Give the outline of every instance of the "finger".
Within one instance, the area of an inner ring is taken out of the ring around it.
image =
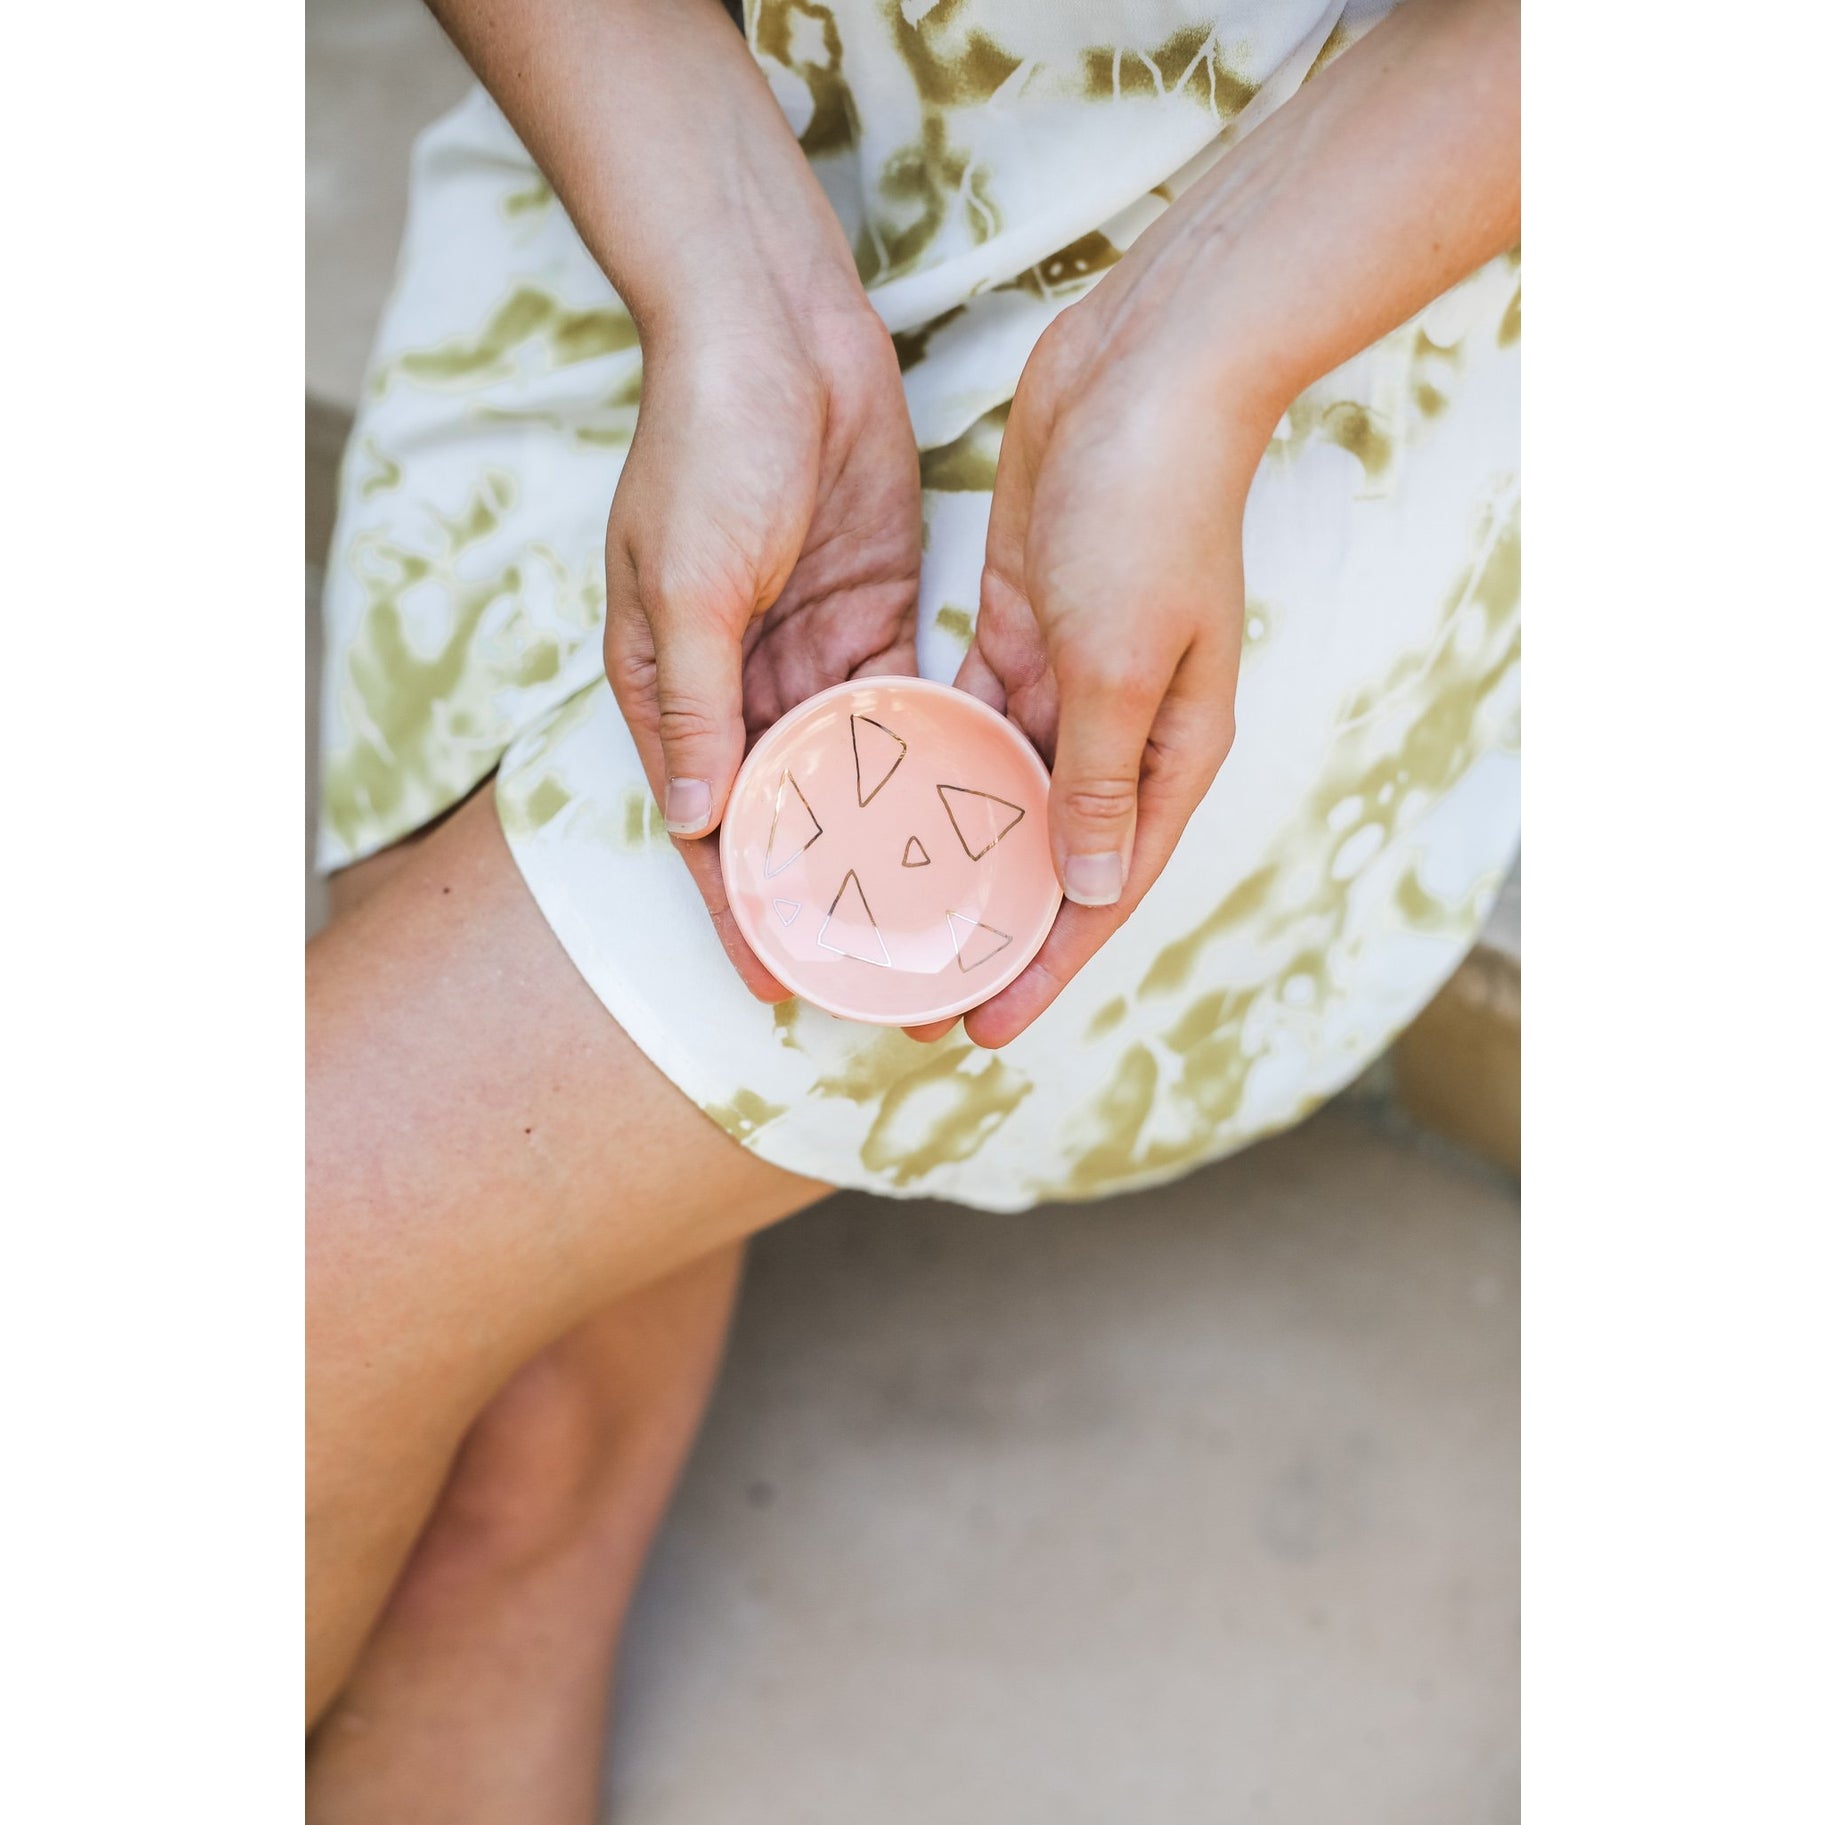
[[[1141,768],[1149,735],[1173,673],[1143,650],[1121,644],[1105,620],[1067,631],[1055,644],[1054,664],[1058,685],[1058,723],[1048,821],[1054,862],[1067,899],[1083,907],[1111,906],[1120,900],[1129,874],[1137,824]]]
[[[966,1033],[975,1045],[991,1051],[1012,1042],[1052,1004],[1082,966],[1123,923],[1127,914],[1118,908],[1085,908],[1065,902],[1039,952],[1012,984],[964,1016]]]
[[[1013,984],[966,1016],[966,1029],[974,1043],[990,1049],[1007,1044],[1035,1020],[1126,920],[1161,874],[1229,751],[1233,737],[1234,659],[1215,638],[1197,643],[1181,664],[1149,735],[1140,784],[1136,833],[1128,879],[1118,902],[1101,908],[1066,903],[1036,958]]]
[[[1057,721],[1057,691],[1044,639],[1030,602],[999,573],[985,568],[974,638],[954,683],[1015,722],[1049,763],[1054,751]]]
[[[742,934],[729,903],[722,874],[719,844],[699,839],[678,839],[674,845],[683,858],[703,898],[716,934],[747,989],[761,1001],[771,1004],[790,998],[791,993],[764,965]]]
[[[608,554],[609,614],[604,650],[606,672],[656,798],[664,791],[665,761],[660,732],[657,668],[652,630],[635,597],[632,566],[611,542]],[[790,992],[766,969],[742,935],[731,911],[722,877],[719,848],[712,842],[674,837],[674,844],[696,883],[722,945],[745,985],[763,1002],[786,1000]]]
[[[940,1020],[902,1028],[908,1037],[921,1044],[932,1044],[943,1038],[957,1025],[959,1017],[954,1016]]]
[[[610,684],[631,730],[669,830],[677,836],[700,836],[714,830],[747,743],[742,708],[742,638],[752,604],[719,599],[700,584],[668,577],[663,559],[640,564],[611,523],[606,559],[608,591],[605,661]]]
[[[915,629],[906,625],[889,647],[857,664],[850,675],[856,678],[880,676],[901,677],[918,675]]]
[[[1038,455],[1044,443],[1035,408],[1018,387],[997,452],[994,483],[991,494],[975,629],[953,684],[1006,715],[1010,694],[1023,680],[1010,676],[1010,659],[1027,659],[1026,671],[1046,663],[1025,590],[1024,561]]]
[[[1005,713],[1007,706],[1006,691],[985,656],[979,641],[973,640],[954,679],[955,687],[974,696],[999,713]]]
[[[663,770],[662,806],[668,830],[678,837],[702,837],[715,828],[746,747],[746,731],[742,712],[741,645],[724,617],[690,603],[649,604],[647,618],[653,632],[655,663],[654,710]]]

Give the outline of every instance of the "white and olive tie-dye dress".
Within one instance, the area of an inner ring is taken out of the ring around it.
[[[750,999],[727,964],[649,791],[601,667],[603,526],[640,403],[641,359],[633,326],[495,105],[479,90],[419,141],[404,251],[347,456],[326,592],[324,867],[337,868],[404,838],[498,770],[498,814],[532,895],[594,992],[658,1067],[743,1146],[801,1174],[890,1194],[935,1194],[992,1209],[1099,1194],[1174,1175],[1288,1124],[1362,1070],[1430,997],[1470,944],[1511,858],[1518,830],[1518,258],[1501,258],[1302,396],[1278,428],[1246,506],[1247,625],[1235,748],[1163,877],[1128,923],[1025,1036],[992,1054],[955,1033],[935,1049],[792,1002],[773,1010]],[[971,636],[1001,423],[1033,342],[1212,161],[1386,9],[1329,0],[748,0],[747,39],[849,233],[863,280],[898,343],[923,469],[926,544],[917,636],[921,672],[949,680]]]

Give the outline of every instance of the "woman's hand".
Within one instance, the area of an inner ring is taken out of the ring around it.
[[[716,843],[704,840],[717,824],[748,740],[804,698],[843,679],[876,672],[911,673],[920,548],[920,474],[891,338],[857,291],[853,304],[810,319],[774,322],[757,310],[744,322],[648,337],[639,427],[611,510],[607,538],[606,670],[667,820],[728,953],[750,988],[766,1000],[786,995],[742,938],[729,910]]]
[[[1248,488],[1275,422],[1300,391],[1514,242],[1519,229],[1518,9],[1513,0],[1409,0],[1231,151],[1139,239],[1109,276],[1046,331],[1023,372],[1006,427],[991,515],[976,640],[957,682],[1010,714],[1054,764],[1050,819],[1053,855],[1068,901],[1040,953],[1015,983],[966,1018],[973,1040],[994,1047],[1021,1033],[1126,918],[1157,877],[1232,742],[1242,614],[1241,519]]]
[[[1068,899],[1040,954],[1016,983],[968,1019],[979,1043],[1000,1044],[1026,1026],[1121,923],[1157,877],[1231,746],[1242,615],[1241,510],[1261,443],[1200,393],[1192,397],[1163,342],[1106,336],[1094,294],[1046,332],[1023,374],[1005,432],[991,514],[976,638],[957,683],[1006,711],[1051,762],[1050,831],[1054,862]]]
[[[750,988],[768,1000],[785,996],[734,927],[711,841],[748,737],[817,689],[864,672],[913,670],[913,620],[921,548],[918,461],[891,340],[865,299],[845,236],[750,51],[717,0],[589,0],[431,0],[431,4],[550,180],[580,235],[635,317],[645,363],[638,427],[612,508],[607,541],[606,670],[660,804],[727,949]]]

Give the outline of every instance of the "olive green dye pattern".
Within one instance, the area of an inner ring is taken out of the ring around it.
[[[1047,1188],[1047,1195],[1072,1200],[1098,1197],[1112,1188],[1170,1179],[1211,1157],[1228,1113],[1239,1105],[1250,1064],[1242,1043],[1243,1019],[1263,990],[1201,1001],[1167,1040],[1166,1049],[1181,1052],[1172,1086],[1173,1095],[1194,1101],[1209,1117],[1187,1135],[1140,1144],[1160,1091],[1163,1071],[1161,1050],[1137,1043],[1124,1053],[1109,1084],[1091,1102],[1085,1123],[1092,1139],[1064,1179]],[[1279,1127],[1291,1124],[1322,1099],[1310,1097]]]
[[[572,810],[563,834],[566,842],[595,843],[620,853],[637,853],[668,840],[662,814],[646,788],[626,788],[615,805],[606,804],[588,792],[574,796],[562,773],[561,754],[574,734],[596,714],[619,715],[600,680],[576,693],[515,744],[503,763],[496,790],[497,809],[504,831],[514,840],[534,837],[562,811]]]
[[[1385,473],[1393,457],[1393,442],[1386,428],[1372,411],[1352,402],[1342,402],[1325,410],[1320,427],[1322,435],[1357,458],[1369,478],[1378,478]]]
[[[502,214],[511,219],[540,214],[554,203],[555,197],[549,184],[542,177],[530,185],[510,193],[501,201]]]
[[[1242,661],[1245,665],[1271,641],[1279,624],[1280,613],[1270,604],[1258,597],[1248,597],[1245,602],[1243,634],[1244,640]]]
[[[935,627],[966,645],[973,640],[975,631],[975,616],[969,609],[953,604],[943,604],[938,610],[935,617]]]
[[[1495,299],[1490,300],[1490,314],[1481,316],[1459,341],[1448,345],[1434,342],[1417,321],[1410,326],[1407,344],[1411,404],[1422,420],[1436,420],[1447,411],[1468,369],[1467,357],[1473,340],[1490,341],[1499,349],[1514,346],[1520,334],[1520,286],[1517,254],[1511,252],[1502,262],[1514,279],[1499,320],[1491,324]],[[1482,286],[1499,280],[1494,261],[1464,282],[1464,286]]]
[[[1258,86],[1240,75],[1226,62],[1215,26],[1187,25],[1150,50],[1135,46],[1105,45],[1089,48],[1080,53],[1084,94],[1092,99],[1164,97],[1182,95],[1201,103],[1227,122],[1251,100]]]
[[[542,828],[567,807],[571,801],[570,792],[553,776],[545,776],[525,798],[523,828],[530,832]]]
[[[942,312],[918,329],[893,333],[892,340],[901,372],[905,373],[924,359],[931,339],[936,332],[963,317],[966,307],[960,304]]]
[[[845,1049],[839,1062],[822,1061],[808,1094],[875,1108],[875,1116],[861,1149],[863,1166],[905,1188],[941,1168],[972,1158],[1031,1090],[1031,1079],[1004,1060],[980,1052],[958,1033],[929,1046],[913,1041],[897,1028],[863,1032],[850,1028],[840,1035]],[[806,1010],[798,1000],[777,1004],[772,1014],[777,1039],[788,1049],[810,1058],[814,1050],[799,1032]]]
[[[965,1063],[979,1061],[985,1056],[966,1046],[943,1052],[913,1070],[902,1072],[884,1093],[877,1116],[860,1150],[862,1166],[904,1188],[974,1156],[1033,1088],[1030,1079],[1000,1058],[990,1056],[981,1069],[965,1070]]]
[[[374,466],[359,484],[359,498],[365,501],[398,488],[403,478],[403,471],[399,463],[379,450],[372,437],[366,437],[360,447],[362,456]]]
[[[1403,656],[1378,685],[1361,690],[1344,707],[1340,724],[1345,731],[1373,720],[1391,700],[1428,685],[1437,691],[1441,666],[1449,668],[1451,638],[1465,612],[1473,608],[1485,613],[1489,634],[1513,621],[1518,606],[1520,577],[1518,513],[1499,531],[1491,529],[1479,542],[1480,557],[1458,577],[1436,634],[1427,649]],[[1450,700],[1463,715],[1447,717],[1435,695],[1429,726],[1456,739],[1465,736],[1482,695],[1471,698],[1460,691]],[[1515,629],[1502,667],[1491,680],[1498,683],[1518,654],[1519,628]]]
[[[1416,324],[1412,330],[1410,346],[1411,397],[1413,405],[1424,419],[1436,420],[1448,409],[1464,371],[1465,348],[1460,344],[1447,346],[1436,343]]]
[[[1507,347],[1519,342],[1521,332],[1521,293],[1518,282],[1513,295],[1505,312],[1497,334],[1498,346]]]
[[[984,103],[1020,68],[1020,60],[983,32],[957,25],[967,8],[962,0],[941,0],[915,22],[908,19],[900,0],[879,0],[897,51],[917,89],[921,116],[918,136],[886,155],[876,176],[876,203],[868,211],[854,254],[863,284],[873,285],[914,270],[949,222],[961,214],[973,242],[980,245],[1000,233],[1004,219],[990,188],[991,171],[951,143],[949,115]]]
[[[1200,953],[1214,939],[1236,929],[1258,915],[1268,903],[1277,868],[1270,864],[1244,878],[1202,922],[1181,938],[1168,944],[1157,954],[1138,988],[1139,997],[1148,998],[1181,991],[1187,984]]]
[[[1132,1045],[1122,1056],[1111,1079],[1073,1129],[1089,1137],[1072,1164],[1064,1189],[1068,1194],[1092,1195],[1095,1189],[1132,1176],[1137,1166],[1140,1137],[1152,1108],[1159,1075],[1158,1062],[1145,1044]]]
[[[643,849],[657,842],[670,842],[663,813],[650,791],[643,788],[628,788],[622,794],[620,825],[620,845],[631,851]]]
[[[1087,288],[1096,277],[1116,264],[1122,253],[1101,231],[1092,231],[1042,260],[995,290],[1022,290],[1048,303],[1056,302],[1060,297]]]
[[[1094,1042],[1107,1036],[1120,1025],[1128,1010],[1127,997],[1118,997],[1102,1005],[1085,1028],[1084,1038],[1088,1042]]]
[[[811,116],[799,137],[799,145],[809,158],[847,151],[857,140],[860,129],[852,96],[843,75],[843,46],[833,9],[810,0],[764,0],[764,4],[750,8],[749,37],[754,51],[786,68],[804,84],[814,104]]]
[[[1283,983],[1322,960],[1306,954],[1283,970],[1279,985],[1223,989],[1196,999],[1165,1037],[1166,1046],[1178,1056],[1180,1067],[1172,1091],[1181,1104],[1188,1104],[1195,1115],[1188,1133],[1174,1143],[1155,1147],[1142,1163],[1143,1170],[1155,1170],[1185,1158],[1203,1157],[1235,1117],[1242,1101],[1253,1060],[1247,1043],[1248,1021],[1258,1003],[1284,989]]]
[[[552,566],[558,594],[575,603],[571,618],[584,626],[599,615],[599,584],[576,585],[549,549],[537,547],[479,579],[457,576],[460,555],[496,531],[515,500],[511,477],[489,470],[461,514],[435,517],[440,537],[433,549],[414,549],[380,532],[356,538],[347,560],[366,597],[339,680],[351,739],[324,757],[324,820],[340,842],[357,851],[395,840],[462,798],[496,763],[513,733],[512,713],[498,702],[504,686],[529,687],[555,679],[574,642],[566,644],[532,622],[524,601],[525,562]],[[423,655],[409,641],[402,598],[420,586],[439,589],[449,607],[447,631],[436,653]],[[472,650],[485,623],[492,651],[484,662]]]
[[[1272,452],[1278,459],[1296,458],[1314,437],[1332,443],[1358,459],[1367,480],[1377,481],[1386,475],[1403,445],[1412,440],[1415,431],[1411,417],[1397,424],[1360,399],[1335,397],[1324,382],[1296,398],[1274,440]],[[1408,375],[1407,398],[1422,420],[1437,420],[1448,408],[1465,368],[1467,349],[1463,343],[1444,345],[1434,342],[1416,320],[1375,347],[1368,359],[1373,363],[1404,362]]]
[[[1291,434],[1286,453],[1296,455],[1316,435],[1355,456],[1369,479],[1378,479],[1386,472],[1395,452],[1389,428],[1368,406],[1353,400],[1325,401],[1319,392],[1307,392],[1294,401],[1286,414]]]
[[[865,1105],[881,1098],[905,1075],[932,1059],[932,1049],[908,1038],[899,1028],[864,1029],[845,1027],[841,1033],[841,1059],[821,1062],[819,1073],[812,1086],[812,1094]],[[805,1009],[796,999],[776,1005],[773,1016],[776,1036],[785,1047],[812,1056],[797,1030]],[[954,1041],[944,1055],[961,1048]]]
[[[473,494],[468,510],[455,521],[439,516],[444,546],[437,552],[415,551],[377,534],[358,539],[348,558],[367,598],[347,659],[346,683],[359,705],[354,742],[325,758],[324,819],[342,841],[358,848],[375,833],[396,837],[456,799],[473,783],[467,766],[455,766],[436,712],[455,695],[466,671],[469,645],[488,607],[519,589],[521,572],[512,564],[491,578],[459,586],[453,565],[461,550],[492,531],[513,500],[511,480],[492,471]],[[407,641],[401,599],[407,591],[430,580],[443,585],[452,602],[450,634],[441,650],[429,659],[417,655]]]
[[[1415,866],[1404,873],[1394,894],[1394,904],[1409,928],[1430,935],[1448,935],[1456,932],[1462,924],[1461,909],[1442,901],[1424,888]]]
[[[992,493],[1010,406],[1004,404],[981,416],[954,442],[920,454],[921,488],[928,492],[971,493]]]
[[[1124,1062],[1130,1066],[1090,1107],[1098,1139],[1068,1177],[1053,1184],[1036,1188],[1041,1196],[1062,1201],[1083,1201],[1171,1180],[1217,1156],[1222,1149],[1222,1137],[1214,1130],[1175,1140],[1138,1144],[1156,1096],[1158,1064],[1151,1079],[1140,1059],[1154,1059],[1144,1047],[1136,1047]],[[1280,1119],[1251,1125],[1246,1135],[1236,1135],[1237,1143],[1260,1140],[1292,1127],[1327,1099],[1321,1095],[1307,1094]],[[1230,1101],[1240,1101],[1240,1086]]]
[[[1256,919],[1269,934],[1317,913],[1334,927],[1342,926],[1350,884],[1333,873],[1338,851],[1369,823],[1390,830],[1404,800],[1415,791],[1434,801],[1453,787],[1483,748],[1476,738],[1479,713],[1519,660],[1520,527],[1518,509],[1499,526],[1483,529],[1484,554],[1461,576],[1442,611],[1439,634],[1419,658],[1410,656],[1393,667],[1382,685],[1359,694],[1346,708],[1327,778],[1308,803],[1302,826],[1285,842],[1274,860],[1241,882],[1208,918],[1160,952],[1139,986],[1143,999],[1178,992],[1188,984],[1201,954],[1217,939]],[[1428,695],[1427,705],[1391,752],[1372,753],[1374,712],[1421,685]],[[1277,882],[1300,860],[1317,852],[1325,858],[1314,898],[1265,921]],[[1484,637],[1474,655],[1461,655],[1449,632],[1470,604],[1487,615]],[[1298,974],[1304,961],[1288,965],[1283,975]],[[1347,805],[1353,814],[1336,816]]]
[[[1322,71],[1353,42],[1355,34],[1351,33],[1341,19],[1333,28],[1320,48],[1302,82],[1308,82]]]
[[[630,315],[617,305],[572,310],[536,286],[518,286],[473,337],[455,337],[429,349],[403,352],[378,369],[373,389],[377,397],[385,393],[395,376],[434,387],[482,387],[507,377],[514,371],[509,357],[531,345],[544,345],[551,368],[562,368],[637,347],[638,336]]]
[[[786,1106],[771,1103],[752,1090],[744,1088],[737,1090],[728,1103],[704,1105],[704,1112],[720,1127],[733,1138],[744,1143],[759,1130],[787,1113]]]
[[[588,448],[627,448],[636,427],[642,387],[642,369],[637,359],[630,375],[605,390],[589,415],[574,416],[551,409],[519,409],[484,405],[471,408],[472,418],[479,424],[517,429],[535,426]]]
[[[1267,941],[1298,930],[1300,946],[1265,983],[1217,986],[1192,1000],[1154,1046],[1139,1042],[1125,1052],[1112,1080],[1061,1132],[1089,1137],[1051,1193],[1075,1198],[1178,1170],[1212,1156],[1239,1118],[1256,1056],[1249,1043],[1249,1018],[1259,1004],[1288,1001],[1289,984],[1308,988],[1299,1011],[1317,1017],[1341,989],[1334,976],[1334,950],[1346,924],[1355,867],[1338,867],[1347,847],[1378,826],[1384,843],[1403,804],[1413,793],[1433,802],[1451,788],[1488,744],[1479,738],[1480,713],[1519,659],[1519,514],[1477,532],[1482,551],[1443,606],[1440,630],[1413,674],[1397,665],[1384,686],[1357,701],[1385,703],[1423,684],[1427,706],[1390,752],[1376,753],[1368,721],[1341,737],[1326,776],[1300,822],[1268,863],[1238,884],[1206,919],[1160,951],[1139,985],[1140,1000],[1180,995],[1190,988],[1202,955],[1219,940],[1254,924]],[[1475,916],[1472,907],[1446,908],[1425,894],[1411,870],[1395,888],[1394,907],[1418,930],[1463,936]],[[1461,653],[1450,632],[1471,605],[1484,615],[1483,635],[1470,655]],[[1301,864],[1317,858],[1312,889],[1296,904],[1276,906],[1275,897]],[[1174,1105],[1169,1137],[1143,1145],[1142,1139],[1162,1094]]]

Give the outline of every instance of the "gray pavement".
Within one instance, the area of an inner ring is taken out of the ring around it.
[[[1517,1818],[1517,1214],[1512,1186],[1429,1143],[1389,1138],[1361,1113],[1336,1112],[1169,1188],[1101,1205],[1002,1217],[846,1195],[759,1240],[722,1388],[633,1619],[610,1791],[617,1825],[713,1825],[1285,1821],[1308,1825],[1494,1825]]]

